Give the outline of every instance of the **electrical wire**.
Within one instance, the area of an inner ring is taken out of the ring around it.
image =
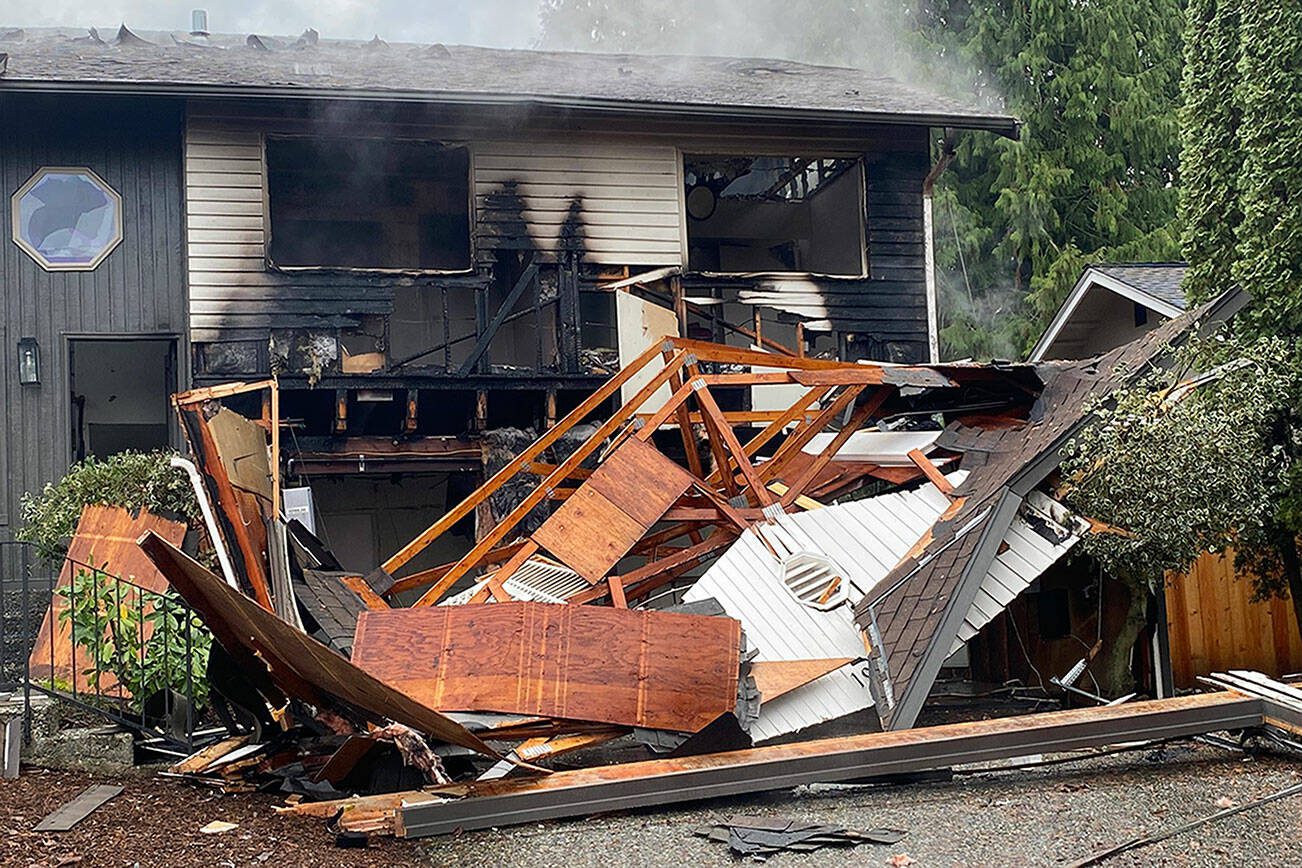
[[[1046,693],[1048,692],[1041,674],[1032,662],[1026,646],[1023,641],[1016,623],[1016,618],[1011,615],[1007,619],[1012,628],[1022,652],[1028,666],[1035,675],[1039,684],[1039,688]]]
[[[945,197],[946,204],[949,211],[951,224],[958,258],[970,304],[975,304],[974,297],[957,228],[957,224],[952,197]]]

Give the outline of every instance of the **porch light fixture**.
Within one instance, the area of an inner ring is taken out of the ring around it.
[[[40,381],[40,349],[37,340],[32,337],[24,337],[18,341],[18,364],[19,382],[23,385],[38,385]]]

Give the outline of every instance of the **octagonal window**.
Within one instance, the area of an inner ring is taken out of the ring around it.
[[[49,167],[41,169],[13,195],[13,233],[15,242],[46,270],[91,270],[97,267],[122,240],[122,201],[120,195],[90,169],[78,167]]]

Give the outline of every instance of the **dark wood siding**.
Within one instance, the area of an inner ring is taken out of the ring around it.
[[[925,248],[922,185],[929,168],[925,137],[918,136],[910,149],[865,154],[866,224],[869,278],[768,277],[754,281],[753,288],[740,291],[741,302],[767,305],[802,317],[807,329],[852,334],[856,337],[850,351],[858,357],[900,362],[924,362],[929,354],[925,275]]]
[[[17,504],[25,492],[37,490],[66,471],[70,452],[70,417],[66,360],[68,335],[184,335],[187,322],[181,175],[181,104],[172,101],[0,94],[0,186],[5,239],[0,244],[0,292],[3,299],[3,346],[0,350],[0,393],[5,405],[5,424],[0,433],[0,538],[6,537],[19,520]],[[11,236],[12,195],[42,166],[87,166],[122,195],[124,241],[92,272],[46,272],[13,243]],[[18,384],[15,348],[20,337],[36,337],[41,349],[41,385],[24,387]]]

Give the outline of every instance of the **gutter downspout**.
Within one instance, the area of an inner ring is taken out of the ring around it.
[[[941,145],[941,157],[923,180],[924,264],[928,332],[929,360],[933,363],[939,362],[939,348],[938,299],[935,274],[935,250],[933,212],[933,190],[935,182],[955,157],[954,131],[946,128]]]
[[[169,458],[170,466],[184,471],[189,478],[207,530],[215,551],[224,577],[228,585],[238,591],[240,590],[223,541],[219,532],[206,491],[203,486],[199,471],[193,462],[178,455],[174,455]]]

